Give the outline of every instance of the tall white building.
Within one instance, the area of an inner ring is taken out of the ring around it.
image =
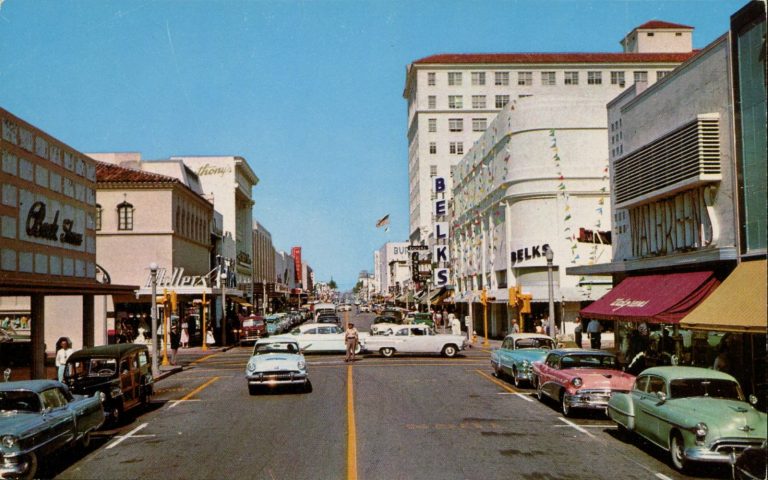
[[[520,53],[498,54],[439,54],[419,59],[408,65],[403,95],[408,103],[407,131],[409,150],[409,238],[412,243],[428,240],[433,225],[431,177],[444,176],[448,182],[447,191],[451,191],[450,167],[456,165],[482,135],[496,116],[510,101],[523,98],[571,95],[585,99],[613,98],[635,82],[652,83],[692,56],[692,27],[653,20],[635,28],[622,41],[623,53]]]
[[[391,293],[390,287],[397,287],[398,281],[403,289],[405,285],[405,282],[409,277],[408,273],[404,270],[408,270],[408,242],[388,242],[382,246],[379,250],[374,253],[375,269],[375,279],[379,287],[379,293],[386,296]]]

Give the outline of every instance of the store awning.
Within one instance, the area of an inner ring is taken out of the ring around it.
[[[708,296],[720,283],[711,271],[638,276],[627,278],[600,299],[580,311],[582,317],[606,320],[616,320],[655,323],[677,323]]]
[[[691,329],[730,332],[766,334],[768,322],[768,316],[766,312],[768,284],[766,278],[768,271],[768,265],[766,260],[759,260],[740,263],[736,268],[713,293],[680,322],[681,327]]]
[[[441,288],[434,290],[430,293],[429,300],[431,305],[438,305],[442,303],[444,299],[450,295],[452,291],[452,288],[442,287]]]
[[[236,303],[244,307],[252,307],[253,305],[246,299],[242,297],[234,295],[231,296],[225,297]]]

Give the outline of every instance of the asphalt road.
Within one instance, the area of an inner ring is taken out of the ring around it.
[[[600,414],[586,414],[565,420],[556,405],[538,402],[530,389],[516,390],[511,384],[492,376],[488,350],[477,346],[456,358],[396,356],[388,360],[378,355],[364,355],[352,364],[344,363],[342,355],[308,355],[312,393],[285,391],[249,396],[243,374],[250,348],[237,348],[211,355],[184,356],[185,370],[159,381],[151,409],[115,429],[99,432],[89,451],[73,451],[50,458],[40,474],[62,479],[199,479],[240,478],[273,480],[294,479],[364,480],[385,479],[648,479],[729,478],[729,470],[705,466],[695,470],[692,477],[681,475],[669,466],[666,453],[635,439],[621,438],[609,420]],[[351,319],[364,331],[373,315],[352,315]]]

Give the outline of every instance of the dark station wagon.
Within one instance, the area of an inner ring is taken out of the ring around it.
[[[142,344],[117,344],[87,348],[74,352],[68,359],[64,377],[64,381],[74,393],[91,396],[97,394],[101,399],[107,416],[113,423],[118,423],[125,412],[137,406],[146,406],[153,392],[153,377],[151,371],[151,362],[148,347]]]

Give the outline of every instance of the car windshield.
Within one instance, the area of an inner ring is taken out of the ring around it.
[[[579,355],[567,355],[562,357],[561,362],[561,369],[582,368],[607,369],[617,369],[616,357],[611,355],[587,354],[581,354]]]
[[[92,358],[87,363],[87,376],[110,376],[116,373],[117,369],[117,360],[113,358]]]
[[[285,342],[275,342],[273,343],[265,343],[257,344],[254,349],[253,355],[260,355],[274,353],[298,353],[299,349],[295,343]]]
[[[554,343],[551,339],[545,338],[522,338],[516,340],[515,344],[515,348],[518,349],[534,348],[535,349],[554,349]]]
[[[39,412],[41,408],[39,398],[33,391],[20,390],[22,391],[0,391],[0,412]]]
[[[709,397],[738,400],[745,400],[738,383],[730,380],[720,379],[712,379],[690,378],[688,379],[682,379],[672,380],[670,384],[670,398],[676,398],[699,397]]]

